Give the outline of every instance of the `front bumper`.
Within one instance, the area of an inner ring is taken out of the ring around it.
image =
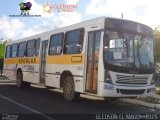
[[[126,86],[119,85],[109,84],[102,82],[101,81],[99,85],[100,90],[99,91],[98,96],[105,97],[139,97],[139,96],[143,97],[152,95],[154,93],[155,85],[147,86],[130,86],[124,85]]]

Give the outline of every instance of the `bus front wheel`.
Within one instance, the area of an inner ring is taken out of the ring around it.
[[[26,88],[30,87],[30,83],[26,82],[23,81],[23,76],[21,72],[18,72],[17,75],[17,88]]]
[[[70,102],[74,101],[78,99],[80,95],[80,93],[76,92],[75,91],[74,81],[72,77],[68,76],[68,78],[67,76],[64,82],[63,89],[63,93],[65,100],[70,101]]]

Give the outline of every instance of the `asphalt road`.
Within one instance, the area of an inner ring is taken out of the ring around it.
[[[158,111],[143,107],[125,103],[121,102],[117,100],[113,102],[109,102],[109,103],[104,100],[95,99],[91,97],[87,98],[82,96],[79,100],[79,101],[71,103],[64,100],[63,95],[63,94],[59,92],[55,92],[54,90],[50,89],[49,90],[43,87],[35,86],[37,85],[32,85],[31,88],[27,89],[20,89],[16,88],[16,84],[14,83],[5,83],[0,81],[0,112],[1,116],[0,120],[6,117],[11,117],[16,118],[17,116],[22,119],[23,117],[21,116],[25,116],[26,120],[30,120],[34,119],[32,120],[40,119],[37,117],[39,117],[45,120],[45,119],[54,120],[62,120],[63,116],[66,120],[67,118],[68,117],[78,118],[81,120],[87,118],[85,119],[93,118],[91,119],[96,119],[96,115],[99,114],[107,113],[114,114],[124,114],[122,113],[128,114],[132,113],[139,114],[144,114],[149,113],[155,115],[156,115],[160,114],[160,111]],[[84,118],[79,118],[79,117],[84,115]],[[37,115],[36,119],[33,117]],[[27,117],[31,117],[32,118],[27,118]]]

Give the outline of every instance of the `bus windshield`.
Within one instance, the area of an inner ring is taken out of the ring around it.
[[[153,34],[152,29],[142,24],[130,21],[118,19],[106,19],[105,23],[104,40],[104,44],[103,48],[104,52],[103,53],[104,63],[107,64],[117,66],[121,66],[130,68],[143,69],[153,69],[154,67],[154,50],[153,45],[154,47]]]
[[[149,68],[149,69],[154,67],[154,63],[153,44],[153,38],[145,35],[136,34],[123,32],[107,31],[108,37],[108,45],[104,45],[104,61],[110,64],[112,64],[118,66],[130,67],[143,68]]]

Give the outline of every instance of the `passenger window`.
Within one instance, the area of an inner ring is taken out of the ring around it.
[[[76,54],[82,52],[83,45],[84,35],[84,29],[79,29],[71,31],[70,31],[66,33],[66,35],[64,47],[64,53],[69,54]]]
[[[19,44],[18,57],[24,57],[25,56],[26,48],[26,42],[23,42]]]
[[[49,53],[50,55],[54,55],[61,54],[62,50],[63,37],[63,33],[59,33],[61,34],[52,35],[50,39],[50,44]]]
[[[35,54],[35,40],[31,40],[27,42],[27,52],[26,56],[29,57],[33,57]]]
[[[11,52],[11,46],[10,45],[6,47],[6,53],[5,57],[8,58],[10,58]]]
[[[17,51],[18,45],[17,44],[13,44],[12,47],[12,51],[11,56],[12,58],[17,57]]]

